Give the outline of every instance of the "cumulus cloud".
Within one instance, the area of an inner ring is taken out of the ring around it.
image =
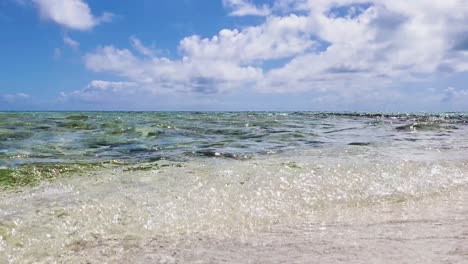
[[[96,52],[85,55],[86,66],[91,70],[97,72],[110,72],[126,78],[134,82],[141,84],[141,87],[151,89],[155,92],[163,92],[168,89],[171,91],[194,91],[208,93],[216,91],[227,90],[249,82],[256,81],[262,77],[262,73],[261,69],[250,66],[242,67],[233,62],[225,60],[194,60],[190,58],[185,58],[181,60],[172,60],[162,57],[142,57],[138,56],[128,49],[119,49],[112,46],[99,47]]]
[[[134,37],[131,38],[133,50],[117,48],[113,46],[100,47],[96,51],[85,56],[86,68],[96,72],[110,72],[134,82],[140,83],[142,87],[149,87],[149,89],[161,91],[165,89],[188,92],[212,93],[226,91],[249,85],[253,85],[264,79],[262,65],[265,61],[291,58],[306,51],[314,49],[316,42],[310,38],[307,28],[307,19],[293,14],[289,16],[269,18],[263,25],[248,27],[241,30],[222,30],[215,36],[209,39],[195,35],[185,38],[180,42],[179,49],[183,58],[176,60],[156,56],[154,51],[144,46],[140,40]]]
[[[468,22],[468,6],[464,0],[429,1],[425,0],[276,0],[269,6],[262,6],[268,16],[258,25],[235,29],[221,29],[218,34],[207,38],[197,35],[189,36],[181,40],[178,47],[181,56],[177,60],[159,56],[135,37],[131,38],[132,49],[121,48],[111,45],[98,48],[85,56],[86,67],[93,72],[111,73],[129,82],[139,84],[134,88],[150,93],[179,92],[192,92],[206,94],[225,92],[241,88],[270,93],[313,92],[331,94],[348,95],[352,98],[379,92],[400,82],[417,82],[436,74],[468,71],[468,32],[465,26]],[[247,6],[254,6],[250,1],[223,1],[226,6],[236,12]]]
[[[196,35],[188,37],[182,40],[179,48],[183,53],[186,58],[190,58],[196,60],[224,60],[244,64],[266,61],[291,57],[305,52],[313,47],[316,42],[311,37],[311,32],[309,32],[309,22],[307,18],[292,14],[288,16],[268,18],[262,25],[249,27],[239,30],[236,29],[232,30],[224,29],[210,39],[201,37]]]
[[[361,1],[344,1],[280,1],[282,5],[294,10],[308,11],[313,33],[320,40],[329,43],[329,47],[324,51],[298,55],[283,67],[269,71],[260,85],[263,89],[285,91],[291,90],[324,89],[358,89],[369,88],[403,80],[414,80],[426,74],[437,73],[443,67],[449,71],[466,71],[466,55],[453,50],[453,43],[464,33],[460,26],[468,22],[467,17],[462,14],[468,13],[468,6],[461,1],[393,1],[367,1],[368,5],[364,9]]]
[[[98,17],[93,15],[89,6],[85,1],[81,0],[32,0],[37,7],[43,19],[52,21],[62,26],[70,29],[83,31],[92,29],[97,25],[104,22],[110,22],[114,14],[106,12]]]
[[[247,0],[223,0],[223,5],[228,8],[232,10],[231,11],[230,15],[233,16],[266,16],[270,14],[271,12],[270,8],[266,5],[263,5],[259,7],[252,3]]]

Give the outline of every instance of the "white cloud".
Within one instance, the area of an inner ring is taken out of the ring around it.
[[[282,17],[272,17],[267,19],[263,24],[258,26],[248,27],[242,30],[232,30],[224,29],[210,39],[202,39],[197,35],[185,38],[181,42],[179,48],[186,58],[208,60],[225,60],[243,64],[254,63],[260,61],[279,59],[291,57],[302,53],[313,47],[316,42],[311,37],[310,26],[306,17],[293,15]]]
[[[150,56],[155,56],[156,52],[142,44],[142,43],[139,39],[135,37],[131,37],[130,39],[132,44],[132,47],[136,50],[142,55],[152,57]]]
[[[67,36],[66,35],[63,39],[64,43],[71,48],[76,50],[77,49],[79,48],[80,43],[77,41]]]
[[[89,30],[103,22],[111,22],[113,14],[106,12],[99,17],[95,17],[92,13],[90,8],[86,2],[82,0],[32,0],[39,10],[40,14],[43,19],[49,20],[67,28],[77,30]]]
[[[111,72],[140,84],[142,88],[147,88],[155,92],[164,92],[164,90],[191,91],[195,91],[207,93],[231,89],[247,83],[255,81],[260,79],[262,75],[261,69],[251,66],[242,67],[233,62],[222,60],[194,60],[190,58],[185,58],[181,60],[172,60],[162,57],[146,57],[141,58],[128,49],[118,49],[112,46],[100,47],[96,52],[85,55],[86,66],[91,70],[97,72]]]
[[[259,7],[255,5],[247,0],[223,0],[223,5],[228,8],[232,10],[230,14],[232,16],[266,16],[270,14],[271,12],[270,8],[266,5],[263,5]]]
[[[314,52],[297,56],[283,67],[269,71],[258,87],[268,91],[275,90],[284,92],[292,90],[355,89],[364,90],[378,86],[384,86],[398,81],[415,79],[422,75],[437,73],[442,66],[451,71],[467,71],[463,53],[453,51],[453,44],[462,35],[467,35],[466,30],[459,26],[468,23],[468,19],[465,15],[468,11],[468,5],[456,0],[448,1],[354,1],[350,0],[334,1],[293,1],[285,0],[276,2],[278,6],[292,10],[308,11],[313,33],[319,40],[327,42],[330,46],[323,52]],[[330,15],[332,9],[341,9]]]
[[[112,82],[100,80],[93,80],[87,87],[88,90],[101,90],[103,91],[108,90],[112,90],[116,91],[125,90],[125,89],[134,87],[138,84],[130,82]]]
[[[138,54],[126,49],[120,49],[110,46],[98,48],[96,52],[85,55],[86,66],[91,70],[97,72],[112,72],[133,82],[141,83],[143,87],[149,87],[154,91],[160,92],[165,89],[173,89],[179,91],[196,91],[204,93],[210,93],[230,90],[247,85],[251,85],[261,80],[263,76],[262,63],[269,60],[286,59],[305,52],[313,48],[316,43],[307,32],[307,18],[294,15],[269,18],[264,24],[239,30],[221,30],[219,34],[209,39],[203,39],[198,36],[191,36],[184,39],[180,42],[179,50],[183,55],[179,61],[156,56],[154,51],[144,46],[139,39],[131,37],[132,46]]]
[[[158,55],[136,38],[131,38],[132,50],[109,46],[101,47],[85,56],[86,67],[95,72],[111,73],[132,83],[139,84],[133,88],[149,93],[188,92],[213,93],[245,88],[266,92],[294,92],[315,91],[319,93],[338,94],[354,98],[379,92],[388,87],[396,87],[397,83],[420,81],[440,73],[461,72],[468,71],[468,15],[468,4],[463,0],[430,1],[426,0],[326,0],[277,0],[270,7],[264,6],[269,15],[261,24],[239,29],[224,29],[214,36],[205,39],[195,34],[182,39],[179,45],[180,59],[169,59]],[[236,10],[252,4],[244,1],[224,1],[225,5]]]

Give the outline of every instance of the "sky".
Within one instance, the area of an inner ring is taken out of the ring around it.
[[[0,0],[0,110],[67,110],[202,111],[336,111],[415,112],[468,111],[468,0],[186,0],[113,0]]]

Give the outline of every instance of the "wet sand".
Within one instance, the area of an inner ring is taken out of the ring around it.
[[[194,236],[181,236],[176,238],[158,237],[143,239],[128,237],[124,239],[97,239],[92,242],[73,246],[61,256],[62,263],[101,263],[105,262],[118,263],[468,263],[468,208],[466,204],[468,194],[467,190],[458,190],[454,193],[425,198],[419,201],[379,205],[354,210],[340,209],[324,212],[311,222],[288,226],[276,226],[241,237],[218,239],[214,237]]]

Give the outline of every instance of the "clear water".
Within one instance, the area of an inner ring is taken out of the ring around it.
[[[163,158],[164,159],[183,161],[199,156],[244,159],[286,151],[341,147],[349,145],[364,146],[368,145],[367,149],[394,147],[401,150],[427,148],[465,148],[467,140],[466,135],[468,120],[468,115],[461,113],[439,114],[397,114],[391,115],[340,113],[311,113],[307,112],[287,113],[160,113],[113,112],[115,113],[0,113],[0,166],[11,167],[30,163],[122,160],[138,162]]]
[[[419,263],[463,263],[468,253],[468,208],[466,204],[468,180],[468,115],[460,113],[426,115],[406,114],[384,115],[341,113],[0,113],[0,163],[4,168],[16,168],[26,164],[89,162],[117,160],[128,162],[121,166],[99,167],[35,185],[0,191],[0,263],[244,263],[311,263],[319,261],[325,263],[400,263],[404,262]],[[146,170],[131,169],[156,163],[160,165]]]

